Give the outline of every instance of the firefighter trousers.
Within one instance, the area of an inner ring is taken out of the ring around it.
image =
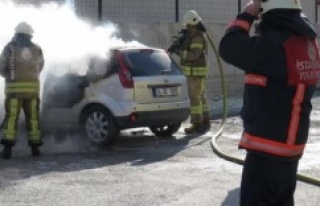
[[[205,80],[206,80],[205,76],[187,76],[188,88],[191,108],[190,109],[190,122],[193,124],[200,123],[200,124],[204,121],[210,121],[211,116],[210,113],[210,109],[207,103],[206,92]]]
[[[248,152],[243,167],[242,176],[240,196],[240,206],[294,206],[294,194],[296,187],[296,177],[298,165],[298,160],[285,160],[269,157],[262,156]]]
[[[20,112],[22,108],[24,112],[27,131],[28,140],[30,146],[38,146],[42,145],[40,128],[39,121],[39,105],[40,101],[38,98],[28,99],[24,99],[12,98],[10,97],[5,99],[5,115],[4,120],[2,124],[2,138],[1,143],[5,145],[9,145],[13,146],[16,140],[17,131]]]

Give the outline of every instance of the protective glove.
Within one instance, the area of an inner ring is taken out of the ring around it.
[[[177,41],[175,41],[167,50],[167,52],[171,54],[175,53],[178,54],[180,49],[180,47]]]
[[[188,31],[187,29],[181,29],[178,34],[178,36],[180,40],[184,40]]]
[[[205,27],[202,23],[201,20],[196,26],[198,30],[203,31],[201,32],[206,32],[206,28]]]
[[[249,1],[248,1],[244,9],[244,12],[246,12],[250,14],[255,17],[259,17],[258,16],[261,10],[260,8],[261,4],[260,0],[251,0]]]
[[[173,54],[171,53],[179,54],[181,47],[181,46],[185,40],[186,39],[187,29],[183,29],[179,31],[177,36],[174,36],[175,40],[171,46],[167,49],[167,52]]]

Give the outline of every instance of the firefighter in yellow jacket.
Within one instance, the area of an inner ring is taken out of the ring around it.
[[[179,34],[179,38],[169,47],[168,52],[178,54],[180,57],[180,66],[184,74],[187,78],[190,102],[191,106],[190,117],[191,126],[189,128],[185,128],[185,133],[189,134],[196,133],[202,133],[210,129],[210,110],[207,104],[205,86],[205,82],[208,71],[208,65],[207,58],[208,48],[205,31],[200,28],[205,28],[201,23],[201,18],[194,9],[185,13],[182,24],[186,26],[186,29],[181,30]]]
[[[5,78],[5,116],[2,125],[2,138],[1,142],[4,146],[2,154],[2,157],[7,159],[11,157],[11,152],[16,140],[17,128],[17,124],[21,108],[23,109],[25,115],[29,144],[33,156],[39,156],[40,154],[39,146],[42,145],[40,128],[39,123],[39,92],[40,88],[39,81],[39,75],[44,65],[44,60],[41,48],[31,41],[33,30],[31,26],[25,22],[20,22],[15,29],[15,34],[13,38],[4,48],[0,57],[0,75]]]

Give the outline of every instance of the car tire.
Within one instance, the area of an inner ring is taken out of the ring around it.
[[[150,126],[149,128],[151,131],[152,132],[157,136],[163,137],[166,136],[171,136],[178,131],[181,126],[181,123],[175,123],[173,124],[161,126]]]
[[[82,120],[83,129],[86,135],[90,140],[92,142],[99,145],[105,145],[110,144],[118,135],[119,137],[119,130],[116,124],[115,120],[113,116],[107,109],[102,106],[95,106],[86,111]]]

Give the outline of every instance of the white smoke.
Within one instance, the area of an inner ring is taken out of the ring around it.
[[[82,73],[86,70],[86,62],[91,55],[98,55],[102,57],[107,57],[109,49],[127,44],[140,44],[136,42],[125,42],[120,38],[116,37],[118,30],[117,26],[112,23],[107,23],[102,26],[92,26],[89,23],[79,19],[70,6],[66,5],[59,5],[55,3],[43,4],[39,7],[35,7],[31,5],[18,6],[9,1],[0,2],[0,17],[3,21],[0,25],[0,47],[3,47],[12,38],[15,26],[22,21],[26,21],[31,25],[35,31],[33,41],[41,46],[43,50],[46,62],[45,70],[54,70],[55,72],[66,72],[72,70]]]
[[[42,48],[45,60],[45,67],[41,75],[41,83],[45,80],[47,74],[52,73],[60,75],[70,73],[85,74],[88,68],[88,64],[90,57],[94,56],[105,59],[108,59],[110,49],[120,46],[129,45],[142,45],[136,41],[126,42],[118,37],[118,29],[116,24],[109,22],[99,26],[95,26],[81,19],[74,13],[72,1],[65,5],[61,5],[54,3],[43,4],[37,7],[30,5],[17,5],[8,0],[1,0],[0,5],[0,19],[2,20],[0,24],[0,50],[12,39],[14,32],[14,28],[20,21],[25,21],[33,27],[34,33],[32,41],[39,45]],[[3,79],[0,79],[0,105],[3,101],[4,97],[3,93],[4,83]]]

